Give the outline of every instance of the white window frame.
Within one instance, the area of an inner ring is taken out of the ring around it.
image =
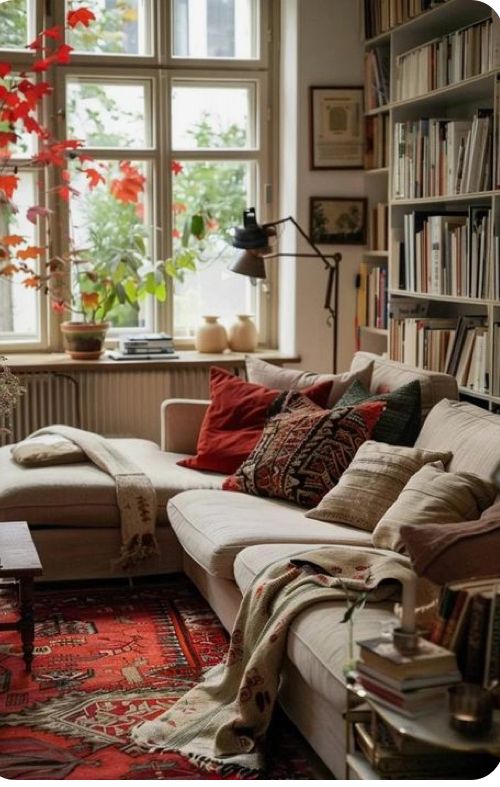
[[[271,185],[276,179],[276,151],[277,129],[271,122],[271,95],[276,99],[277,52],[271,49],[271,28],[278,18],[277,8],[273,8],[275,0],[259,0],[258,27],[260,35],[260,50],[257,58],[245,60],[213,58],[199,59],[174,57],[172,52],[171,21],[172,8],[170,0],[143,0],[151,10],[151,52],[149,56],[132,55],[73,53],[70,66],[57,68],[50,114],[58,119],[58,134],[65,136],[65,80],[70,76],[117,81],[149,80],[151,85],[151,147],[139,149],[107,148],[88,148],[89,153],[97,159],[147,161],[153,169],[152,184],[152,224],[163,231],[156,230],[152,252],[159,260],[171,255],[171,207],[172,202],[170,168],[172,157],[185,161],[208,160],[255,162],[258,175],[254,190],[260,219],[264,221],[273,217],[273,201],[278,197]],[[173,150],[171,146],[171,85],[186,80],[225,84],[229,81],[255,84],[256,110],[255,146],[237,150]],[[276,296],[276,266],[272,266],[267,283],[258,285],[258,311],[261,342],[264,346],[275,346],[277,331]],[[40,342],[23,344],[22,350],[59,350],[63,347],[58,324],[63,320],[47,308],[47,299],[41,296],[42,335]],[[173,287],[169,287],[169,294],[165,305],[154,301],[153,329],[171,332],[173,328]],[[64,23],[65,3],[52,0],[52,18],[45,18],[43,26]],[[31,62],[33,57],[26,53],[9,50],[9,60],[23,64]],[[28,0],[36,5],[38,21],[44,17],[44,0]],[[0,351],[21,350],[20,342],[10,345],[0,339]],[[175,340],[180,349],[194,346],[191,340]],[[115,330],[115,334],[134,331],[143,332],[144,328]],[[62,239],[53,238],[55,245],[62,249]],[[64,216],[65,208],[59,201],[58,208]]]

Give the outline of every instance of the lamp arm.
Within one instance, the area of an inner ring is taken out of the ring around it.
[[[306,233],[292,216],[289,216],[273,222],[269,222],[262,225],[265,228],[272,227],[290,221],[295,227],[299,233],[306,241],[315,252],[323,261],[326,269],[332,269],[332,264],[313,241],[309,237]],[[334,255],[329,255],[334,261],[335,266],[342,260],[342,256],[338,251]]]

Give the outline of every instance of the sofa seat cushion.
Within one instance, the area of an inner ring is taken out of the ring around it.
[[[341,602],[327,601],[310,607],[296,617],[291,626],[287,642],[287,655],[308,685],[330,702],[340,714],[346,710],[346,695],[343,668],[346,658],[348,628],[341,622],[346,606]],[[236,559],[234,572],[237,584],[244,593],[257,574],[273,562],[291,557],[312,545],[303,543],[293,545],[279,544],[254,546],[243,550]],[[382,604],[368,604],[354,615],[354,641],[380,636],[380,630],[384,623],[394,620],[393,603],[387,602]]]
[[[211,575],[233,580],[233,566],[235,558],[242,549],[251,545],[280,543],[299,544],[337,543],[370,546],[371,542],[370,534],[340,525],[307,520],[300,509],[289,503],[225,491],[192,490],[178,495],[168,502],[168,514],[169,520],[184,550]]]
[[[92,526],[119,526],[120,518],[116,502],[115,484],[112,478],[90,463],[44,467],[22,467],[11,458],[11,446],[0,447],[0,521],[25,520],[31,525]],[[111,439],[110,443],[126,454],[149,477],[157,492],[158,514],[158,523],[167,524],[166,504],[168,500],[178,492],[195,487],[209,489],[220,488],[224,476],[204,473],[177,466],[177,462],[183,455],[162,452],[154,442],[136,439]]]

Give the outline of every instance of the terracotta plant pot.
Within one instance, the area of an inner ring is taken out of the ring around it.
[[[109,322],[95,323],[65,322],[61,324],[61,329],[65,351],[72,358],[76,360],[97,360],[104,353],[104,340],[109,326]]]
[[[203,353],[220,353],[227,349],[228,344],[226,331],[224,327],[218,323],[218,316],[203,316],[205,322],[198,327],[195,338],[195,347],[198,352]]]
[[[253,315],[241,314],[237,316],[237,321],[229,328],[228,336],[229,346],[231,350],[238,352],[253,352],[257,349],[258,343],[258,332],[256,327],[251,318]]]

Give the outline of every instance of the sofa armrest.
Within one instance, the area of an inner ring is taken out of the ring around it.
[[[184,454],[196,454],[196,447],[201,424],[210,401],[205,400],[183,399],[171,399],[163,402],[161,408],[161,450]]]

